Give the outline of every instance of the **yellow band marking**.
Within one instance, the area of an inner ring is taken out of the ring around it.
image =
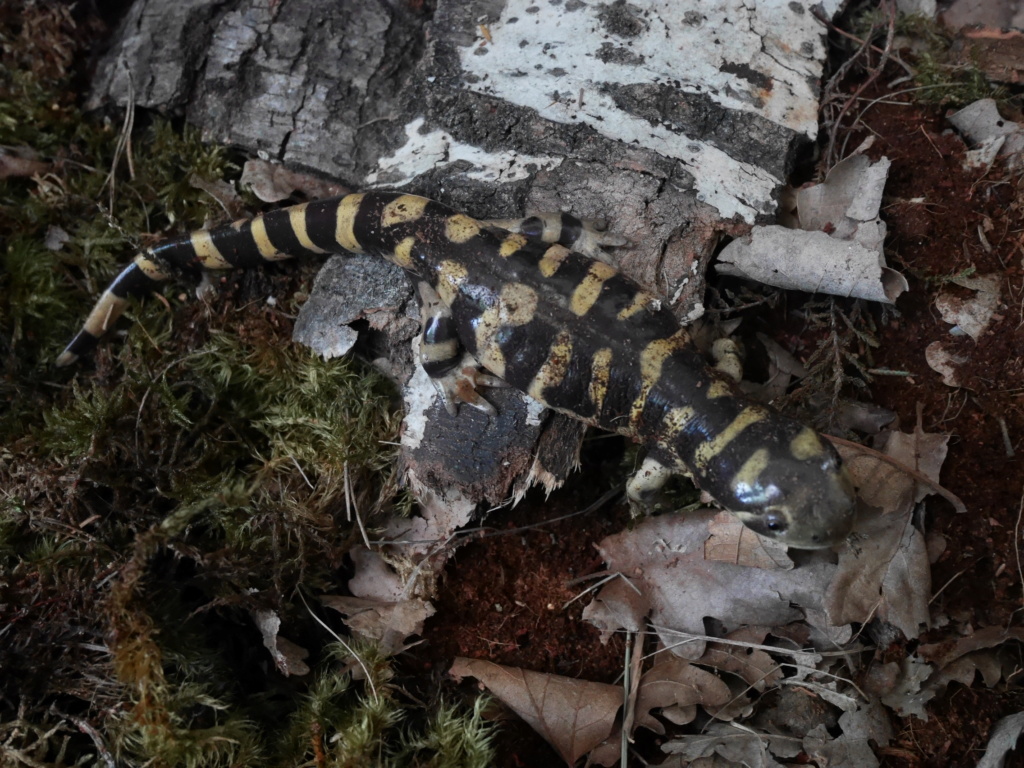
[[[570,252],[568,249],[560,245],[554,245],[547,249],[541,259],[538,265],[540,271],[543,276],[549,278],[553,276]]]
[[[259,253],[262,258],[269,261],[274,261],[289,258],[289,254],[284,254],[278,251],[273,245],[269,236],[263,216],[258,216],[252,220],[250,228],[250,234]]]
[[[449,241],[456,244],[461,244],[466,242],[479,234],[481,230],[482,226],[480,222],[464,214],[456,214],[451,216],[446,220],[445,229],[446,236]]]
[[[213,242],[210,230],[199,230],[190,234],[190,242],[200,262],[205,269],[217,270],[230,269],[231,265],[223,256]]]
[[[381,227],[386,228],[418,220],[422,217],[429,200],[415,195],[402,195],[386,205],[381,214]]]
[[[824,454],[824,447],[819,436],[815,431],[808,427],[804,427],[791,441],[789,446],[791,454],[797,460],[803,461],[820,457]]]
[[[718,379],[714,379],[708,388],[706,395],[706,399],[716,399],[733,395],[732,389],[728,383]]]
[[[414,265],[414,260],[412,254],[412,250],[416,243],[416,239],[411,236],[404,239],[396,245],[392,253],[387,255],[388,260],[404,269],[412,269]]]
[[[690,337],[686,329],[680,329],[670,337],[652,341],[642,352],[640,358],[641,375],[645,382],[651,386],[657,382],[661,375],[661,371],[665,360],[675,352],[687,348],[690,344]]]
[[[127,304],[127,300],[119,297],[107,290],[106,290],[97,302],[83,324],[83,329],[95,337],[99,337],[105,334],[122,313]]]
[[[686,427],[697,415],[694,408],[687,406],[681,406],[669,410],[665,415],[663,420],[664,430],[663,438],[666,440],[671,440],[681,433]]]
[[[151,259],[143,253],[135,255],[133,260],[134,264],[148,277],[157,281],[161,281],[169,279],[169,275],[161,268],[159,264]]]
[[[698,469],[705,469],[711,461],[717,456],[747,427],[766,418],[768,411],[758,406],[746,406],[722,432],[707,442],[699,446],[695,452],[693,463]]]
[[[562,330],[550,347],[548,357],[537,372],[527,390],[527,394],[544,403],[543,392],[546,388],[558,386],[563,380],[567,372],[572,354],[572,336],[568,331]]]
[[[294,234],[302,247],[314,253],[327,253],[327,251],[314,244],[308,234],[305,213],[309,203],[304,203],[288,209],[289,222]]]
[[[770,457],[770,452],[765,448],[759,448],[746,460],[730,482],[733,490],[740,493],[751,490],[758,484],[758,479],[763,470],[767,467]]]
[[[652,341],[640,354],[641,389],[630,410],[630,424],[635,428],[638,424],[647,400],[649,392],[658,382],[661,377],[663,364],[674,352],[687,347],[690,343],[690,337],[686,329],[679,329],[676,333],[669,337]]]
[[[345,250],[356,253],[361,253],[363,249],[354,233],[354,226],[357,213],[364,199],[364,194],[351,194],[344,197],[339,203],[336,213],[335,241]]]
[[[600,414],[607,391],[610,375],[611,365],[613,354],[611,348],[602,348],[593,354],[591,378],[588,388],[588,396],[595,409],[595,414]]]
[[[616,270],[603,262],[596,261],[591,264],[587,274],[574,290],[570,300],[570,310],[579,317],[586,314],[598,299],[604,284],[608,279],[617,274]]]
[[[508,258],[520,250],[528,244],[528,239],[524,236],[520,234],[510,234],[503,240],[499,249],[499,255],[503,258]]]
[[[440,265],[437,278],[436,291],[442,302],[447,306],[451,306],[458,294],[460,287],[468,277],[468,272],[464,265],[456,261],[450,260],[443,260]]]
[[[644,291],[638,291],[634,297],[632,303],[620,311],[617,316],[619,320],[625,320],[647,309],[656,301],[656,297]]]

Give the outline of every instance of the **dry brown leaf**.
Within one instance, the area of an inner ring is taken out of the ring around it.
[[[684,660],[667,654],[661,654],[658,661],[644,674],[640,684],[636,709],[636,723],[660,735],[666,733],[663,724],[651,713],[653,709],[672,710],[665,713],[673,723],[681,725],[691,722],[696,717],[696,706],[700,705],[712,712],[728,703],[732,697],[728,686],[715,675]]]
[[[601,632],[601,643],[606,644],[612,635],[619,630],[625,630],[631,632],[639,632],[643,629],[645,617],[650,609],[650,603],[638,587],[625,577],[620,577],[614,579],[602,588],[598,594],[584,609],[582,618],[598,628]]]
[[[934,341],[927,346],[924,353],[926,362],[930,368],[941,375],[943,383],[954,388],[962,386],[962,378],[959,368],[969,361],[969,357],[949,350],[942,341]]]
[[[803,739],[803,751],[820,766],[856,766],[860,768],[873,768],[879,765],[872,744],[882,747],[887,746],[893,735],[889,717],[878,701],[866,704],[855,712],[846,712],[838,719],[842,733],[835,737],[831,736],[824,726],[818,726]]]
[[[913,508],[928,494],[936,491],[941,466],[946,457],[948,436],[925,433],[921,428],[920,421],[912,434],[890,432],[884,446],[884,455],[873,455],[840,445],[840,451],[849,468],[863,504],[855,526],[858,542],[840,553],[839,569],[827,592],[825,606],[831,624],[865,622],[876,616],[898,627],[908,639],[915,638],[929,623],[928,601],[931,596],[930,564],[924,536],[912,523]],[[915,473],[917,477],[884,459],[886,455]]]
[[[766,569],[792,569],[795,563],[788,556],[786,546],[774,540],[759,536],[741,523],[737,517],[723,510],[713,518],[709,524],[710,538],[705,542],[704,555],[706,560],[724,562]]]
[[[265,647],[270,651],[279,672],[286,676],[294,675],[299,676],[307,674],[310,670],[304,660],[310,655],[306,649],[291,641],[279,635],[281,621],[276,612],[267,610],[253,610],[252,616],[262,634]]]
[[[364,598],[326,595],[321,597],[322,603],[346,616],[345,623],[355,632],[377,642],[384,654],[393,655],[407,649],[406,639],[411,635],[422,634],[424,621],[435,613],[432,603],[413,597],[396,603]]]
[[[1024,628],[1012,628],[1008,629],[1001,626],[993,626],[980,629],[968,636],[961,638],[951,645],[947,643],[938,643],[922,645],[918,651],[919,655],[936,665],[940,670],[965,655],[980,650],[995,647],[1012,640],[1024,642]]]
[[[768,748],[768,740],[759,734],[730,724],[712,723],[701,734],[685,736],[662,744],[662,750],[671,755],[677,755],[689,762],[684,764],[695,766],[744,766],[744,768],[783,768],[782,764],[775,760]],[[708,760],[712,762],[696,762]]]
[[[848,464],[858,490],[859,497],[868,504],[881,509],[887,514],[902,514],[908,512],[912,506],[934,491],[930,486],[923,484],[896,465],[866,454],[851,456]],[[919,422],[913,433],[890,432],[881,451],[901,464],[923,475],[934,483],[938,485],[940,469],[947,455],[949,435],[926,433],[922,430]]]
[[[458,678],[468,676],[475,677],[495,696],[511,708],[538,733],[548,741],[570,765],[605,741],[612,733],[618,711],[623,702],[623,691],[620,687],[497,665],[486,661],[457,657],[449,673]]]
[[[238,219],[246,216],[246,207],[244,202],[231,184],[223,180],[208,180],[196,174],[192,174],[189,179],[190,185],[205,192],[216,200],[231,219]]]
[[[1001,276],[993,274],[970,277],[952,278],[952,283],[975,291],[975,296],[965,299],[949,290],[942,290],[935,299],[935,305],[944,321],[955,326],[950,333],[955,333],[958,329],[976,340],[983,334],[991,322],[1000,301]]]
[[[322,180],[310,175],[289,170],[283,166],[258,159],[251,159],[245,163],[240,182],[243,187],[250,187],[255,195],[264,202],[278,202],[287,198],[297,191],[312,199],[328,198],[344,194],[349,190],[345,187]]]
[[[362,547],[355,547],[349,552],[354,564],[354,574],[348,585],[352,595],[389,602],[397,602],[407,597],[407,583],[384,559],[379,553]]]
[[[355,631],[379,642],[385,653],[394,654],[405,649],[408,636],[422,632],[423,622],[435,612],[432,604],[418,595],[429,590],[415,588],[422,585],[422,577],[434,578],[431,569],[416,570],[409,562],[409,573],[401,575],[379,553],[359,546],[349,551],[356,570],[348,585],[354,597],[325,596],[321,598],[324,604],[348,616],[345,623]]]
[[[652,621],[663,643],[678,656],[689,659],[699,658],[705,652],[704,617],[713,617],[728,630],[744,625],[774,626],[805,618],[802,608],[821,609],[821,598],[836,566],[810,555],[807,563],[791,570],[769,569],[704,560],[704,544],[709,536],[709,526],[717,513],[708,509],[684,515],[667,515],[644,520],[634,529],[606,538],[598,546],[610,569],[627,575],[643,592],[652,606]]]
[[[825,596],[826,611],[831,623],[866,622],[876,616],[898,627],[908,639],[916,638],[921,630],[929,624],[928,600],[931,596],[930,566],[923,536],[913,525],[909,514],[874,515],[857,524],[858,542],[840,554],[838,570]]]
[[[755,691],[762,692],[783,678],[781,667],[764,649],[749,646],[762,645],[768,633],[764,628],[744,627],[728,634],[722,641],[709,643],[704,654],[696,663],[736,675]]]

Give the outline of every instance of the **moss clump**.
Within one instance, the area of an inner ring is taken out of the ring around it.
[[[912,70],[912,83],[899,88],[907,88],[915,101],[950,108],[961,107],[983,98],[1005,98],[1005,90],[994,85],[974,61],[966,60],[956,52],[951,33],[934,19],[918,14],[899,14],[895,19],[894,46]],[[871,40],[880,47],[885,44],[889,23],[887,12],[873,7],[858,16],[853,20],[852,31],[858,38]]]
[[[336,616],[314,617],[298,596],[336,590],[346,577],[346,553],[361,536],[356,516],[371,533],[381,513],[409,503],[397,489],[392,443],[399,425],[388,384],[357,361],[323,362],[287,341],[303,274],[279,268],[239,279],[209,307],[173,296],[132,308],[122,333],[76,370],[53,370],[52,363],[105,285],[140,246],[221,218],[220,204],[189,181],[230,179],[239,168],[225,149],[204,146],[194,131],[138,114],[130,167],[119,125],[90,120],[78,110],[74,68],[93,41],[88,12],[25,1],[0,6],[0,145],[15,148],[20,162],[0,187],[0,609],[4,633],[0,648],[0,764],[165,766],[276,765],[488,765],[487,731],[477,709],[413,705],[403,696],[388,662],[368,648],[337,650],[319,621],[341,628]],[[281,619],[281,635],[309,652],[310,675],[286,678],[276,670],[255,617],[269,613]],[[370,680],[354,680],[352,670],[366,666]]]

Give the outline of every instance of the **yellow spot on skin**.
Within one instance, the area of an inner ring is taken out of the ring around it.
[[[572,353],[572,337],[568,331],[563,330],[558,335],[549,350],[548,357],[542,365],[527,389],[527,394],[544,403],[543,393],[544,389],[557,386],[562,382],[567,372]]]
[[[607,392],[613,354],[611,348],[602,348],[593,355],[592,374],[588,389],[589,398],[597,413],[600,413],[603,406],[603,401]]]
[[[812,459],[822,456],[824,452],[824,448],[818,434],[809,427],[805,427],[794,437],[790,443],[790,451],[793,457],[801,461]]]
[[[524,325],[534,318],[538,304],[538,295],[533,289],[523,283],[509,283],[504,286],[501,292],[499,304],[499,319],[502,324],[515,326]]]
[[[385,228],[419,220],[422,216],[429,200],[420,196],[410,195],[402,195],[386,205],[381,213],[381,225]]]
[[[364,194],[354,194],[345,196],[340,202],[336,214],[336,221],[335,240],[344,250],[360,254],[363,250],[354,233],[354,226],[356,215],[364,199]]]
[[[437,278],[436,291],[441,300],[445,305],[450,307],[458,294],[461,285],[468,278],[468,273],[465,267],[458,262],[451,260],[444,260],[440,265]]]
[[[294,234],[302,247],[309,251],[316,253],[326,253],[325,250],[315,245],[309,237],[306,224],[306,219],[305,215],[308,202],[288,209],[289,222]]]
[[[687,425],[695,418],[696,412],[694,408],[687,406],[683,406],[670,409],[665,415],[663,420],[664,430],[664,440],[671,440],[684,430]]]
[[[393,251],[389,256],[389,260],[404,269],[412,269],[414,265],[414,260],[412,256],[412,250],[416,243],[416,238],[409,236],[396,245]]]
[[[707,399],[716,399],[733,395],[732,388],[726,382],[716,379],[714,379],[708,388],[706,395]]]
[[[507,258],[520,250],[528,244],[528,240],[525,236],[518,234],[509,234],[503,241],[499,249],[499,255],[503,258]]]
[[[478,361],[495,375],[504,378],[506,368],[506,360],[498,339],[499,331],[506,326],[524,325],[532,320],[536,311],[538,299],[537,293],[528,286],[520,283],[511,283],[504,286],[497,302],[482,313],[476,323],[475,336]],[[438,280],[437,290],[443,301],[446,301],[443,278]],[[446,263],[454,264],[465,273],[465,269],[454,262],[442,262],[442,272]]]
[[[445,232],[447,239],[451,242],[457,244],[461,244],[466,242],[479,234],[482,227],[481,223],[474,219],[464,214],[455,214],[447,219],[446,223]]]
[[[757,485],[759,476],[769,463],[770,453],[766,448],[760,448],[753,453],[743,464],[732,480],[732,489],[736,492],[752,489]]]
[[[617,274],[616,270],[603,262],[595,261],[591,265],[586,275],[573,292],[570,301],[570,310],[579,317],[586,314],[598,299],[604,284],[608,279]]]
[[[210,270],[230,269],[231,265],[221,254],[212,240],[211,233],[205,229],[191,233],[190,238],[191,244],[203,267]]]
[[[570,253],[568,249],[560,245],[554,245],[546,250],[538,265],[540,271],[543,276],[549,278],[553,276],[561,264]]]
[[[289,258],[289,255],[281,253],[273,246],[268,234],[265,222],[262,216],[253,219],[250,229],[250,233],[260,255],[264,260],[273,261]]]
[[[698,447],[694,455],[693,464],[698,468],[703,470],[717,456],[747,427],[766,418],[767,412],[762,408],[755,406],[747,406],[736,417],[722,432],[712,439]]]
[[[631,304],[620,311],[617,316],[619,320],[625,320],[645,310],[656,300],[654,296],[644,291],[638,291]]]

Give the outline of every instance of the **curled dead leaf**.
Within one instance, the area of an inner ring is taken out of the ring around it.
[[[492,694],[512,709],[559,752],[568,765],[573,765],[581,757],[597,747],[611,735],[619,709],[623,702],[623,690],[616,686],[539,673],[500,665],[485,661],[458,657],[448,672],[457,678],[471,676],[480,681]]]

